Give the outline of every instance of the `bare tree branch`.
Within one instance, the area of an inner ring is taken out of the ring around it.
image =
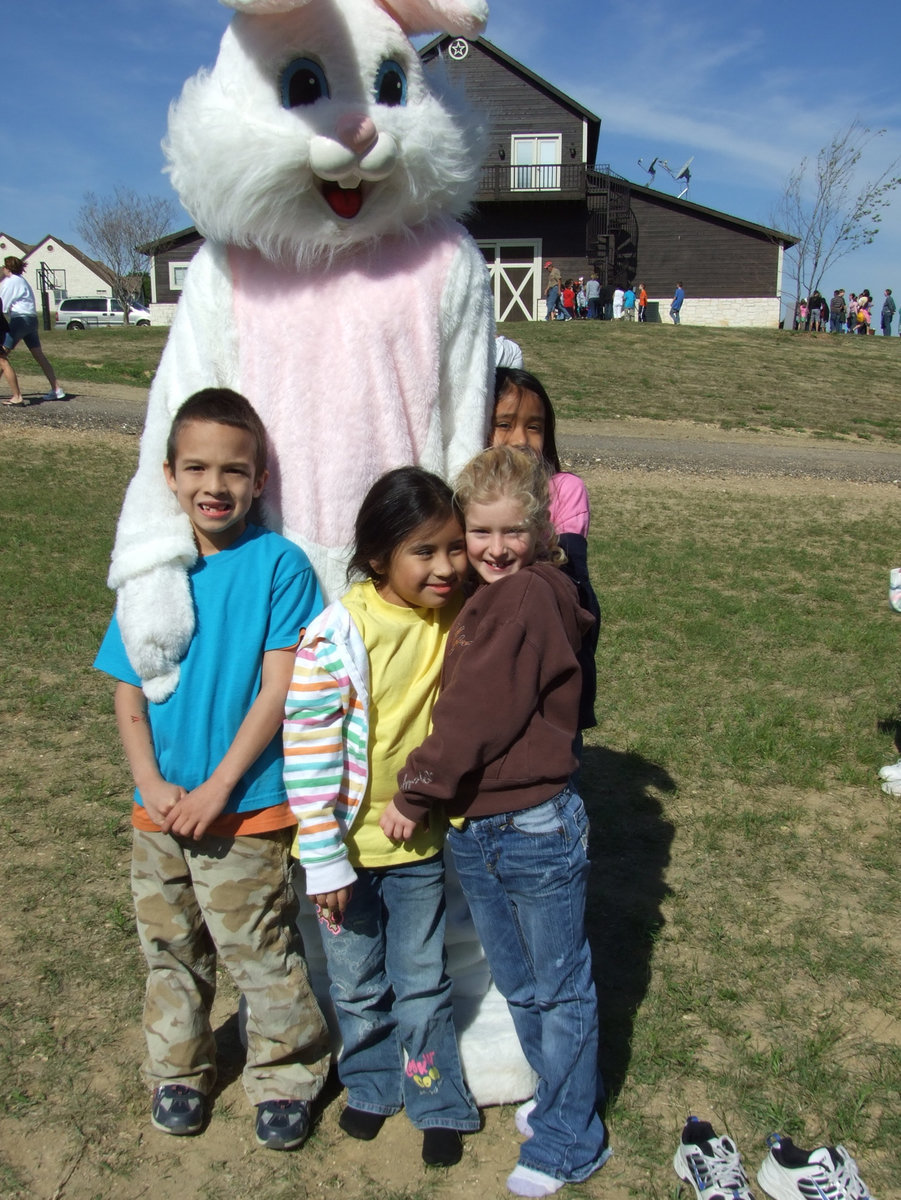
[[[107,266],[114,275],[113,292],[123,305],[128,323],[129,303],[139,285],[147,256],[139,252],[138,246],[161,238],[172,224],[175,216],[175,204],[168,198],[139,196],[133,189],[117,187],[112,196],[98,197],[91,193],[86,193],[74,225],[95,256]]]
[[[856,119],[843,131],[838,131],[818,153],[815,164],[806,158],[789,174],[772,216],[772,224],[800,236],[799,242],[791,251],[790,274],[795,286],[795,310],[800,299],[818,291],[827,271],[844,256],[872,242],[878,233],[883,213],[891,200],[891,194],[901,183],[901,177],[895,174],[901,160],[892,160],[876,179],[864,182],[857,191],[857,171],[864,149],[886,131],[869,129]]]

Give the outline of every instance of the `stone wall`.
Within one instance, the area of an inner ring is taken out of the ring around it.
[[[777,297],[697,298],[686,296],[681,312],[681,323],[686,325],[743,328],[778,328],[780,317],[780,301]],[[671,298],[649,301],[649,308],[652,303],[656,306],[657,319],[665,323],[671,323],[668,313]]]

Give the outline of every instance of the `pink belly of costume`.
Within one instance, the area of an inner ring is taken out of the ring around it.
[[[459,237],[442,231],[430,244],[402,242],[386,245],[370,262],[324,266],[314,276],[276,268],[253,251],[230,249],[229,258],[234,285],[234,309],[239,341],[240,388],[261,414],[270,438],[270,480],[266,490],[267,510],[280,515],[284,529],[322,547],[339,548],[350,544],[357,507],[374,479],[391,467],[434,459],[441,443],[438,407],[441,293]]]

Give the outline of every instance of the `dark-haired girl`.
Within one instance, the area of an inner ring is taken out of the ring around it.
[[[595,624],[579,658],[583,673],[583,691],[579,722],[580,730],[593,727],[596,723],[594,712],[596,689],[595,654],[601,617],[599,605],[589,577],[587,560],[590,505],[587,487],[579,476],[562,470],[555,439],[555,413],[547,392],[539,379],[523,369],[498,368],[495,381],[495,402],[490,439],[491,446],[505,445],[533,450],[543,461],[549,476],[550,519],[567,559],[565,570],[577,585],[582,605],[595,617]]]
[[[382,834],[378,819],[395,792],[397,772],[429,731],[448,633],[461,605],[460,587],[467,565],[464,535],[446,483],[420,468],[406,467],[384,474],[367,493],[357,518],[350,572],[364,577],[310,625],[297,653],[284,726],[286,789],[299,825],[297,854],[306,872],[306,891],[316,907],[343,1047],[337,1070],[349,1096],[339,1122],[347,1134],[366,1141],[376,1136],[385,1119],[404,1107],[413,1124],[423,1131],[422,1157],[428,1165],[450,1166],[462,1157],[461,1133],[479,1129],[479,1116],[463,1079],[452,1019],[451,984],[445,972],[444,827],[440,817],[407,843],[393,844]]]

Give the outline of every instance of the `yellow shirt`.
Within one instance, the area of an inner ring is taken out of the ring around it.
[[[442,813],[434,813],[429,828],[419,827],[411,841],[397,845],[387,839],[377,823],[382,812],[397,790],[397,776],[410,751],[418,747],[431,730],[431,712],[438,693],[446,639],[463,601],[456,597],[442,609],[406,608],[383,601],[371,580],[353,586],[341,601],[351,615],[368,653],[370,670],[369,741],[368,783],[361,810],[345,840],[351,865],[380,868],[436,856],[443,846],[446,823]]]

